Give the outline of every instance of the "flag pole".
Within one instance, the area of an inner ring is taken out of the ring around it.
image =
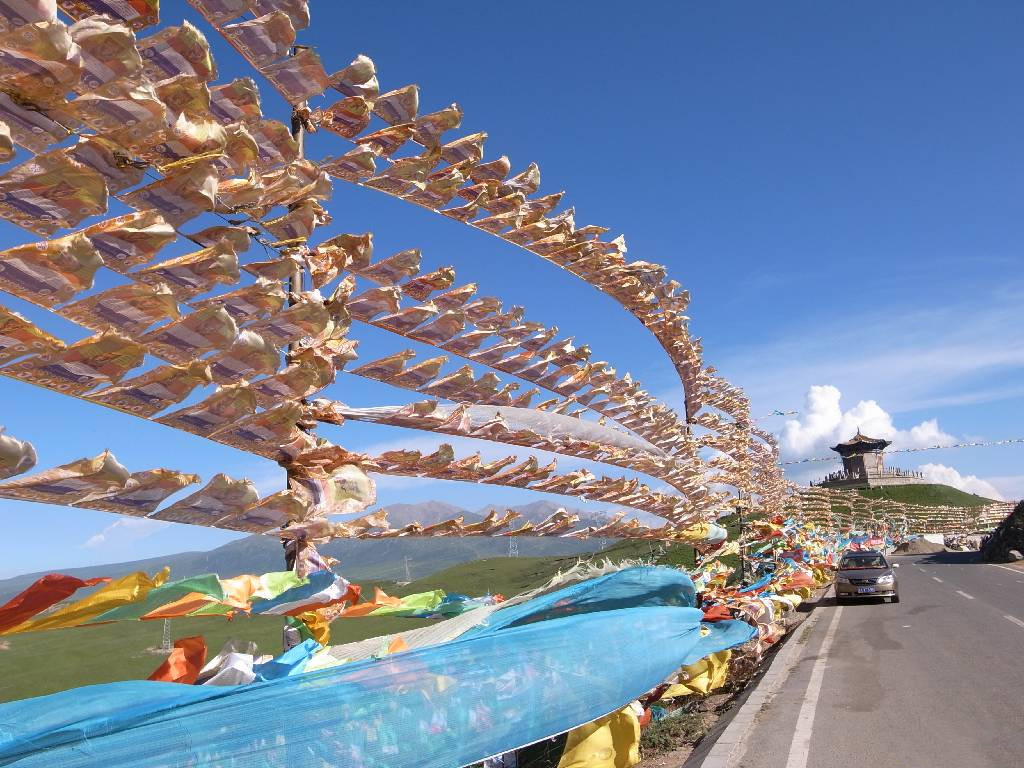
[[[308,103],[304,101],[292,107],[290,126],[291,135],[297,146],[296,159],[304,159],[305,127],[305,113],[308,109]],[[303,267],[299,264],[294,264],[288,279],[287,288],[287,304],[290,308],[297,303],[299,294],[303,291]],[[297,569],[301,542],[294,540],[290,549],[286,539],[282,543],[285,553],[285,567],[289,570]],[[298,643],[298,633],[286,623],[283,628],[282,643],[284,651]],[[292,365],[295,361],[299,343],[298,340],[289,342],[285,355],[286,367]],[[286,470],[286,488],[290,489],[293,471],[289,466]],[[288,55],[295,56],[304,46],[293,46]]]

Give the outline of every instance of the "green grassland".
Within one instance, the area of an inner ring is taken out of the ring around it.
[[[992,503],[993,500],[965,492],[949,486],[937,484],[917,484],[901,486],[887,486],[858,490],[859,494],[867,498],[876,499],[883,499],[925,506],[979,506]]]

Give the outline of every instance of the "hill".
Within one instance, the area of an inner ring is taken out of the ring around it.
[[[692,548],[678,545],[660,553],[656,543],[635,540],[618,542],[601,551],[582,556],[578,555],[555,557],[505,557],[485,558],[459,564],[432,574],[427,577],[400,587],[394,587],[394,594],[401,595],[441,588],[449,592],[469,594],[496,593],[511,596],[542,585],[559,572],[569,570],[582,559],[609,560],[616,562],[627,559],[667,561],[668,551],[685,550],[692,562]]]
[[[477,522],[482,516],[468,511],[454,505],[438,501],[428,501],[412,504],[397,503],[384,506],[379,509],[387,511],[389,521],[392,527],[399,528],[417,521],[424,525],[430,525],[462,515],[466,517],[466,523]]]
[[[901,486],[888,486],[859,490],[860,495],[874,499],[884,499],[906,503],[927,506],[979,506],[991,503],[995,500],[968,493],[946,485],[936,484],[917,484]]]
[[[560,505],[547,500],[540,500],[527,504],[511,507],[525,519],[536,523],[548,518],[564,505]],[[584,527],[600,525],[606,523],[609,516],[606,512],[599,510],[584,510],[577,508],[565,508],[580,517],[578,527]],[[475,514],[482,518],[494,510],[500,514],[508,507],[489,505],[478,510]],[[633,512],[632,515],[640,516],[640,512]]]
[[[323,546],[321,551],[340,560],[339,572],[354,581],[397,581],[405,579],[405,564],[408,557],[410,574],[414,580],[464,562],[507,555],[509,548],[508,538],[456,538],[439,537],[369,540],[336,540]],[[57,563],[52,569],[0,580],[0,602],[4,602],[46,573],[57,571],[82,578],[101,576],[115,577],[140,570],[152,572],[170,565],[172,578],[176,580],[203,573],[215,573],[227,577],[248,573],[260,573],[283,569],[283,556],[280,542],[270,536],[248,536],[206,552],[187,552],[133,561],[76,568],[60,568]],[[610,542],[605,539],[582,540],[554,537],[523,537],[518,539],[519,554],[525,557],[551,557],[575,555],[600,550]],[[483,514],[470,512],[441,502],[426,502],[414,505],[392,505],[387,508],[393,525],[403,525],[416,519],[428,524],[464,513],[468,520],[483,518]],[[558,508],[550,502],[540,502],[512,508],[529,520],[540,521]],[[598,520],[594,513],[568,509],[590,520]]]

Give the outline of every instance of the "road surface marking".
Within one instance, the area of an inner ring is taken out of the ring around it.
[[[932,576],[933,580],[940,583],[944,583],[942,579],[934,576]]]
[[[808,762],[813,723],[822,686],[824,673],[829,651],[836,633],[843,608],[838,606],[835,610],[812,670],[805,696],[799,712],[788,758],[785,768],[806,768]]]
[[[965,598],[972,600],[976,598],[962,591],[958,590],[956,590],[957,594],[959,594]]]
[[[1002,565],[991,563],[989,563],[990,566],[1005,569],[1003,570],[1008,570],[1015,573],[1019,575],[1024,573],[1020,568],[1014,568]]]
[[[1017,625],[1024,628],[1024,621],[1015,617],[1008,615],[1004,615],[1004,618]]]

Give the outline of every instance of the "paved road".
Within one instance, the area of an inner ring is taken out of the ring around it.
[[[750,735],[746,751],[733,763],[744,768],[835,768],[853,766],[919,768],[1024,766],[1024,572],[971,562],[973,554],[947,553],[941,555],[896,557],[902,603],[850,602],[837,607],[831,596],[822,601],[808,630],[798,630],[793,641],[804,643],[793,670],[777,695],[764,706]]]

